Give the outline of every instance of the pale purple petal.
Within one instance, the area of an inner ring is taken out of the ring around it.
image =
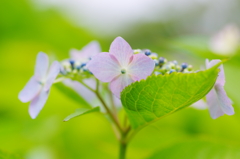
[[[35,119],[39,113],[42,109],[45,104],[47,99],[49,95],[49,91],[45,91],[42,89],[40,93],[32,100],[29,108],[29,113],[31,117],[31,118]]]
[[[42,85],[38,82],[34,76],[32,77],[31,78],[23,89],[19,94],[18,97],[21,101],[25,103],[25,102],[29,102],[31,100],[38,94],[42,87]]]
[[[121,70],[120,66],[117,61],[115,57],[112,55],[108,53],[100,53],[96,55],[88,62],[87,67],[94,75],[96,78],[103,82],[108,82],[112,81],[115,77],[121,74]]]
[[[37,79],[40,81],[42,81],[45,77],[47,74],[48,69],[49,65],[49,61],[48,57],[45,53],[41,52],[39,53],[38,53],[35,67],[35,71],[34,75],[36,78]]]
[[[62,66],[58,63],[60,62],[54,61],[50,67],[46,80],[45,87],[44,85],[44,90],[47,91],[49,90],[52,84],[56,78],[60,71],[61,67]]]
[[[78,51],[79,50],[74,49],[70,51],[70,56],[72,60],[81,61],[87,60],[93,56],[101,52],[101,49],[99,43],[97,41],[93,41],[91,42],[84,47],[83,46],[82,50]]]
[[[95,94],[80,83],[78,81],[74,81],[70,79],[67,79],[63,81],[64,84],[69,87],[76,91],[79,95],[83,97],[86,101],[92,105],[100,104],[99,103],[99,101],[97,99]],[[94,79],[92,79],[88,78],[90,79],[85,79],[84,82],[86,84],[92,88],[95,89],[96,87],[96,80]]]
[[[219,66],[220,72],[218,74],[218,79],[217,77],[216,84],[218,84],[224,86],[225,82],[225,76],[224,72],[223,65],[221,65]],[[212,60],[209,62],[208,58],[206,61],[206,66],[207,68],[211,68],[212,67],[220,62],[222,61],[217,59],[218,60]]]
[[[219,105],[224,113],[228,115],[232,115],[234,114],[234,110],[232,106],[232,102],[231,101],[227,95],[223,87],[224,86],[219,85],[215,85],[215,89],[219,100],[219,104],[221,105]]]
[[[91,42],[83,48],[82,47],[81,53],[83,57],[88,58],[93,56],[101,52],[101,49],[99,43],[97,41],[93,41]]]
[[[131,56],[133,55],[133,51],[130,45],[121,37],[117,37],[112,43],[110,47],[110,49],[109,53],[114,55],[122,67],[126,67],[129,64]]]
[[[113,94],[118,98],[120,98],[120,94],[123,89],[130,84],[134,82],[134,80],[127,74],[121,74],[112,81],[111,80],[110,87],[110,88]]]
[[[217,94],[215,90],[216,89],[213,89],[206,95],[207,103],[209,107],[210,114],[213,119],[215,119],[223,115],[224,115],[224,113],[220,106],[220,105]]]
[[[71,49],[70,52],[70,59],[76,61],[81,61],[82,60],[81,51],[76,49]]]
[[[128,67],[127,72],[132,78],[132,79],[136,81],[139,80],[144,79],[151,74],[155,67],[155,62],[147,56],[143,54],[135,54],[137,55],[133,55],[133,58],[131,62]]]

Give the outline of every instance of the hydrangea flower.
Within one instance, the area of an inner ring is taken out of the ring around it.
[[[229,115],[233,115],[234,114],[234,110],[232,106],[232,102],[231,101],[227,95],[224,89],[225,79],[224,71],[223,69],[223,65],[222,65],[219,67],[220,71],[218,77],[214,86],[212,90],[208,93],[206,97],[209,108],[210,114],[213,119],[215,119],[225,114]],[[209,68],[215,65],[221,61],[222,60],[213,60],[209,62],[208,58],[206,61],[206,67]]]
[[[139,80],[144,79],[152,73],[154,69],[155,65],[154,61],[144,54],[134,54],[134,53],[130,45],[121,37],[117,37],[111,44],[109,53],[105,52],[98,54],[95,56],[88,62],[87,67],[94,75],[98,79],[103,82],[110,82],[110,88],[112,92],[116,97],[120,98],[120,92],[128,85],[134,82]]]
[[[23,103],[31,101],[29,109],[29,113],[32,118],[35,119],[45,104],[47,99],[49,95],[50,88],[60,71],[60,64],[56,61],[54,61],[50,67],[49,69],[49,61],[48,56],[44,53],[40,52],[37,56],[36,64],[35,68],[35,72],[21,92],[20,92],[18,97]]]

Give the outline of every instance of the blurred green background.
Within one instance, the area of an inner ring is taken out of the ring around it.
[[[48,53],[52,59],[62,60],[68,57],[69,49],[74,48],[80,49],[91,40],[99,40],[103,51],[107,51],[112,40],[117,36],[121,36],[129,42],[133,48],[148,48],[171,60],[176,60],[193,64],[196,69],[204,65],[205,58],[228,58],[223,56],[219,56],[209,51],[208,44],[210,36],[222,28],[227,21],[223,22],[207,31],[194,27],[196,20],[207,11],[202,6],[174,18],[174,8],[172,14],[165,14],[166,20],[143,21],[139,19],[130,27],[126,24],[119,26],[126,29],[113,31],[109,33],[102,31],[93,31],[99,29],[97,25],[89,27],[75,25],[57,8],[38,9],[32,1],[22,0],[15,0],[9,1],[1,0],[0,5],[0,123],[0,159],[10,158],[15,159],[94,159],[113,159],[118,157],[118,145],[110,125],[105,117],[99,114],[90,114],[65,123],[61,121],[77,108],[84,106],[67,97],[57,89],[53,87],[49,98],[44,108],[36,119],[32,120],[28,113],[28,103],[21,103],[17,97],[19,93],[33,73],[36,55],[40,51]],[[211,119],[207,110],[199,110],[192,108],[187,108],[167,117],[144,129],[130,143],[127,156],[130,159],[158,158],[167,159],[179,158],[190,159],[240,159],[240,117],[239,112],[240,100],[239,96],[240,88],[240,57],[238,51],[224,66],[226,77],[226,90],[233,101],[236,114],[232,116],[224,116],[215,120]],[[239,25],[239,5],[229,10],[223,9],[223,13],[233,14],[231,21]],[[113,21],[107,25],[114,28]],[[97,1],[92,1],[93,6]],[[104,18],[101,23],[106,23]],[[118,10],[120,15],[122,10]],[[156,12],[155,17],[159,16]]]

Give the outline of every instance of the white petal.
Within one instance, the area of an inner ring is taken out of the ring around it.
[[[29,108],[29,113],[31,117],[31,118],[35,119],[39,113],[42,109],[45,104],[47,99],[49,95],[49,91],[44,91],[44,89],[42,89],[40,93],[32,100]]]
[[[113,94],[118,98],[120,98],[120,94],[125,87],[134,82],[133,78],[132,80],[131,77],[129,75],[125,74],[121,74],[112,81],[111,80],[110,87],[110,88]]]
[[[35,74],[34,74],[37,80],[38,79],[40,81],[42,81],[46,77],[49,65],[49,61],[48,57],[45,53],[41,52],[39,54],[38,52],[35,68]]]
[[[60,62],[54,61],[51,66],[48,73],[46,80],[45,87],[44,85],[44,90],[47,91],[49,90],[52,84],[56,78],[60,71],[61,67],[62,66],[58,63]]]
[[[28,102],[34,98],[39,92],[42,87],[42,85],[38,82],[34,76],[32,77],[31,78],[23,89],[19,94],[18,98],[23,102],[26,103],[24,102]]]

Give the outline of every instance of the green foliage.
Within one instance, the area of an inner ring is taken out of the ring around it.
[[[23,158],[19,156],[14,154],[10,154],[0,150],[0,159],[23,159]]]
[[[73,118],[81,116],[87,114],[95,112],[100,112],[100,107],[95,107],[91,109],[84,108],[80,108],[76,109],[74,113],[68,116],[64,119],[65,122],[71,120],[69,119],[73,119]]]
[[[69,87],[65,85],[62,83],[58,83],[54,84],[54,86],[68,97],[73,100],[77,102],[80,106],[87,108],[91,108],[90,104],[75,91]]]
[[[163,117],[175,112],[192,104],[204,97],[212,88],[215,82],[219,72],[218,67],[221,63],[220,63],[207,70],[196,73],[173,73],[168,75],[164,75],[152,76],[145,80],[138,82],[134,83],[123,90],[121,96],[121,100],[129,119],[132,126],[135,129],[143,127]]]
[[[239,146],[228,145],[224,144],[211,142],[207,141],[193,141],[189,142],[186,142],[175,144],[169,147],[163,149],[156,153],[147,159],[161,159],[159,158],[168,159],[174,159],[178,158],[183,159],[181,158],[188,159],[235,159],[240,158],[239,148],[240,148]]]

